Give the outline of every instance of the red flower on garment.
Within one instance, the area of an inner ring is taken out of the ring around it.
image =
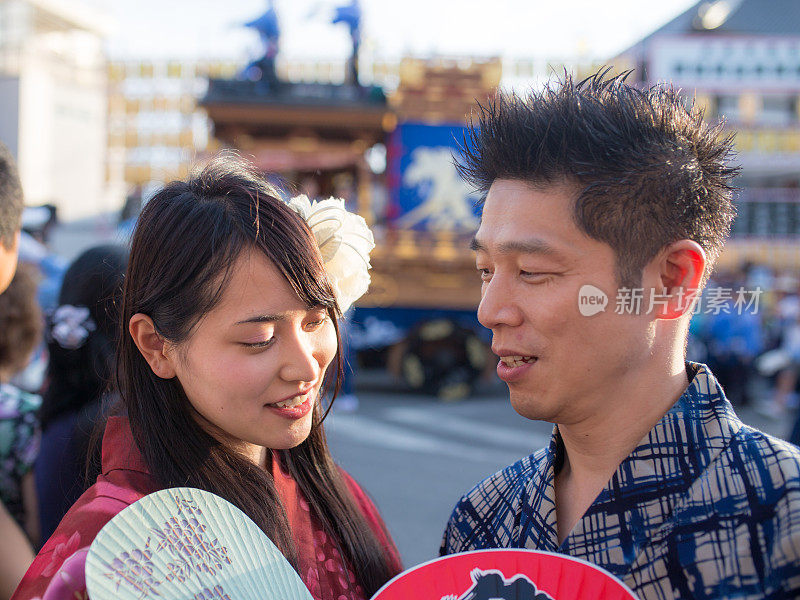
[[[56,544],[51,556],[50,563],[46,566],[42,572],[42,576],[49,577],[55,574],[63,564],[65,560],[74,554],[80,547],[80,534],[76,531],[66,540]]]
[[[309,568],[306,576],[305,583],[313,597],[313,598],[317,599],[322,597],[322,593],[321,588],[319,574],[316,568],[312,567]]]

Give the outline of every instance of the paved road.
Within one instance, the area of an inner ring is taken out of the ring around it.
[[[375,500],[403,556],[405,566],[409,567],[436,556],[444,526],[455,503],[461,495],[480,480],[546,444],[551,430],[550,424],[529,421],[516,414],[510,406],[502,384],[487,386],[478,396],[456,403],[444,403],[424,397],[406,394],[394,389],[388,379],[372,375],[368,387],[360,389],[360,409],[353,414],[333,413],[326,424],[331,449],[337,461],[355,477]],[[748,409],[739,413],[745,421],[772,434],[781,435],[789,424],[763,418]]]

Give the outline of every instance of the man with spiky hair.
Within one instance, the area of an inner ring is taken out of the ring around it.
[[[500,95],[481,109],[466,141],[462,174],[485,195],[481,224],[472,244],[483,285],[478,320],[492,330],[498,375],[508,384],[512,406],[524,417],[555,423],[549,446],[496,473],[465,494],[455,508],[443,537],[442,554],[486,548],[517,547],[559,552],[593,562],[621,578],[641,599],[690,598],[800,598],[800,449],[742,424],[707,366],[684,361],[695,294],[705,285],[734,219],[732,139],[703,121],[703,114],[668,86],[638,89],[604,71],[579,83],[568,76],[526,97]]]
[[[23,208],[23,199],[22,190],[16,164],[7,147],[0,141],[0,293],[6,289],[13,278],[16,268],[21,227],[21,220]]]

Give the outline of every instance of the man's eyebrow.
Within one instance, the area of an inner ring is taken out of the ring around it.
[[[558,258],[562,257],[563,253],[545,241],[538,238],[532,238],[525,240],[502,242],[496,246],[496,251],[500,254],[509,254],[513,253],[530,254],[538,254]],[[486,248],[478,238],[473,238],[470,244],[471,251],[486,251]]]
[[[285,315],[280,314],[274,315],[264,314],[266,315],[259,315],[237,322],[236,325],[254,323],[262,323],[277,322],[282,321],[286,319]]]

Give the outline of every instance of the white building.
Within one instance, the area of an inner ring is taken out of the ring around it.
[[[69,0],[0,0],[0,138],[17,158],[27,205],[51,203],[57,206],[60,218],[69,220],[90,216],[119,207],[120,198],[109,198],[106,185],[106,139],[107,91],[104,40],[109,24],[95,13]]]
[[[800,269],[800,96],[800,0],[703,0],[626,51],[614,61],[617,68],[635,68],[633,78],[641,83],[671,82],[703,105],[709,118],[726,118],[726,127],[736,132],[736,141],[742,173],[737,183],[743,188],[738,200],[739,215],[734,225],[733,236],[721,258],[721,265],[734,267],[748,260],[768,263],[779,268]]]

